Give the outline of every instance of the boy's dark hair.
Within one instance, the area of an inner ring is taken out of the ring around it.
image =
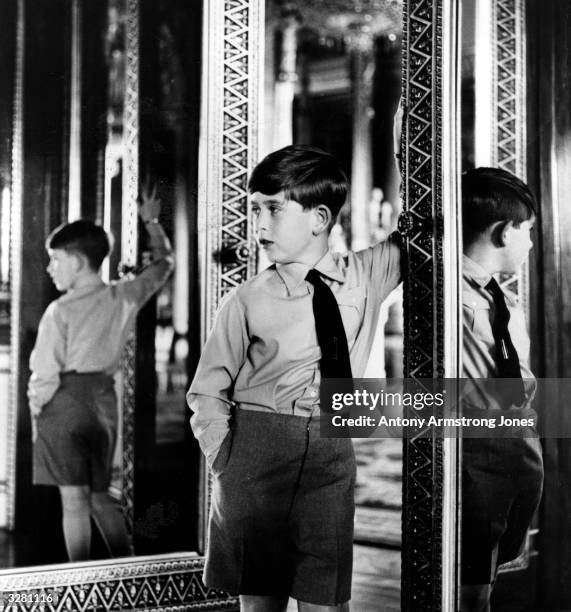
[[[337,160],[330,154],[316,147],[308,145],[289,145],[268,155],[254,168],[248,184],[249,193],[260,192],[270,196],[282,191],[287,199],[297,201],[304,209],[313,208],[322,204],[330,209],[334,221],[347,196],[347,179]]]
[[[524,182],[509,172],[496,168],[481,167],[465,172],[462,177],[462,211],[463,239],[465,244],[470,244],[489,227],[497,222],[512,222],[517,227],[521,223],[536,216],[537,207],[533,194]]]
[[[61,225],[51,232],[46,241],[46,248],[53,249],[60,249],[65,251],[78,253],[86,257],[91,268],[95,271],[99,270],[103,261],[110,251],[110,243],[109,238],[104,228],[88,220],[78,220],[73,222]]]

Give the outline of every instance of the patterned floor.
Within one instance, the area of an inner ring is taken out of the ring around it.
[[[359,542],[373,543],[391,547],[399,547],[401,540],[402,478],[402,440],[394,438],[388,439],[355,439],[354,444],[357,462],[355,540]]]

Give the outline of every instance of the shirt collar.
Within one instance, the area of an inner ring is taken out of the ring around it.
[[[304,280],[311,267],[301,263],[293,262],[285,264],[276,264],[276,271],[286,286],[289,293],[292,293]],[[345,279],[343,272],[338,266],[331,252],[328,250],[321,259],[317,262],[313,268],[317,270],[321,275],[331,279],[340,283],[344,283]]]
[[[86,286],[70,290],[63,294],[59,299],[63,301],[72,300],[79,297],[82,297],[98,290],[106,286],[105,282],[101,278],[100,282],[95,282]]]
[[[467,256],[463,254],[462,271],[463,275],[465,278],[474,282],[483,288],[489,283],[493,276],[486,271],[486,270],[473,260]]]

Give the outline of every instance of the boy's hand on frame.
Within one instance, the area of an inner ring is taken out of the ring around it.
[[[157,187],[155,183],[152,187],[149,180],[146,180],[140,191],[139,198],[139,215],[144,223],[157,223],[161,208],[161,202],[157,195]]]

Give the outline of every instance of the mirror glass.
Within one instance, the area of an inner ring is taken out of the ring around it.
[[[531,379],[530,326],[533,316],[529,309],[530,273],[527,258],[530,245],[528,221],[511,237],[509,224],[494,221],[487,232],[474,232],[484,214],[481,201],[510,198],[516,176],[527,183],[531,174],[527,172],[526,101],[522,94],[528,86],[535,87],[529,80],[523,15],[523,3],[513,2],[502,9],[494,2],[464,0],[462,4],[460,73],[462,98],[461,115],[461,164],[465,177],[462,196],[467,203],[463,216],[462,300],[463,304],[463,377],[472,380],[480,390],[479,398],[470,393],[463,400],[464,414],[490,420],[476,439],[468,427],[464,429],[462,468],[461,580],[464,603],[473,602],[480,596],[484,606],[493,583],[492,610],[531,610],[538,578],[536,562],[538,515],[534,510],[539,501],[541,485],[541,448],[531,429],[503,427],[500,412],[510,408],[510,417],[522,419],[531,416],[534,383]],[[512,247],[514,239],[524,247],[515,258],[506,259],[502,254]],[[512,380],[492,387],[490,380],[498,381],[498,376]],[[514,400],[518,383],[525,392],[520,399]],[[494,277],[495,288],[489,284]]]
[[[170,1],[140,7],[139,35],[138,124],[130,123],[134,104],[128,71],[134,68],[127,51],[129,8],[124,0],[110,0],[86,7],[80,2],[69,3],[61,18],[69,19],[70,83],[70,106],[78,111],[71,121],[71,148],[78,157],[60,179],[74,185],[94,186],[81,201],[52,203],[46,196],[46,220],[37,220],[33,214],[23,222],[28,238],[38,242],[36,280],[24,279],[23,283],[45,281],[48,259],[42,244],[47,234],[58,223],[55,208],[63,221],[85,217],[103,225],[113,239],[113,251],[101,270],[106,283],[128,279],[148,263],[151,249],[144,225],[140,222],[138,241],[140,268],[125,267],[125,247],[138,239],[125,233],[126,164],[133,134],[139,143],[139,183],[154,185],[162,204],[160,221],[171,242],[177,263],[175,272],[159,292],[141,310],[136,328],[137,358],[126,352],[122,369],[114,376],[119,409],[119,426],[110,496],[127,518],[135,556],[197,550],[198,496],[198,452],[191,439],[185,397],[191,369],[199,351],[196,228],[196,199],[201,33],[201,5]],[[4,568],[67,562],[61,523],[61,506],[56,487],[31,486],[31,438],[26,416],[27,407],[9,402],[10,352],[10,212],[9,181],[2,178],[0,214],[0,455],[0,564]],[[4,520],[12,491],[4,486],[9,470],[6,449],[14,442],[4,438],[9,406],[19,414],[18,433],[21,444],[15,467],[17,481],[26,482],[25,493],[19,493],[13,525]],[[91,559],[108,559],[109,551],[94,522],[92,528]],[[24,387],[29,374],[25,368],[37,330],[38,317],[22,348],[20,377]],[[38,36],[51,36],[53,23],[29,15],[24,28],[40,27]],[[129,417],[125,389],[134,377],[135,383],[134,413]],[[36,95],[43,83],[26,80],[23,97]],[[42,309],[58,294],[51,287]],[[24,124],[24,135],[32,128]],[[24,166],[30,163],[24,152]]]
[[[393,122],[401,91],[401,68],[402,10],[399,2],[350,0],[299,2],[266,1],[266,49],[263,148],[264,154],[290,144],[311,144],[332,153],[340,162],[350,181],[350,194],[331,233],[330,249],[337,253],[361,250],[385,240],[395,228],[400,209],[399,176],[394,157]],[[397,610],[400,606],[400,564],[402,485],[402,438],[355,438],[353,442],[357,459],[354,584],[352,605],[358,610],[373,605]],[[370,360],[363,377],[402,379],[403,348],[402,333],[402,292],[397,288],[383,303]],[[264,253],[260,253],[260,270],[267,266]],[[375,575],[374,580],[366,578],[370,571]]]

